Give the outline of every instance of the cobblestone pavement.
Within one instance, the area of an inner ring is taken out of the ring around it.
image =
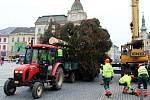
[[[103,85],[99,85],[98,79],[96,77],[95,81],[91,82],[84,82],[78,81],[72,84],[73,83],[64,83],[62,89],[57,91],[53,91],[49,89],[45,89],[45,90],[42,97],[38,99],[41,100],[140,100],[140,98],[133,95],[126,94],[122,94],[121,92],[121,88],[118,84],[118,78],[120,77],[119,75],[115,75],[115,76],[113,79],[111,86],[112,92],[113,90],[113,95],[109,98],[107,98],[104,94],[104,90]],[[0,100],[33,100],[32,97],[32,91],[27,87],[21,87],[17,88],[17,90],[14,96],[5,96],[4,92],[3,91],[3,85],[5,80],[12,75],[13,69],[14,69],[16,64],[14,63],[6,63],[1,67],[0,65]],[[150,95],[149,96],[144,98],[144,100],[150,100]],[[148,85],[148,89],[149,95],[150,93],[150,85]]]

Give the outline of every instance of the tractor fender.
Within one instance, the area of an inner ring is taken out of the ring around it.
[[[51,76],[55,76],[56,71],[59,65],[60,66],[61,65],[62,67],[62,63],[59,62],[55,63],[55,64],[52,69],[52,73]]]

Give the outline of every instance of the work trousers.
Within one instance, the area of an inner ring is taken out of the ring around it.
[[[111,78],[105,78],[104,76],[103,80],[104,82],[104,88],[105,90],[110,89],[109,82],[110,84]]]
[[[143,88],[146,89],[147,89],[148,76],[146,75],[140,75],[138,78],[138,87],[140,90],[141,84],[143,84]]]

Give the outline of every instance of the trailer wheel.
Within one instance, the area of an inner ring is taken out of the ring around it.
[[[41,97],[43,93],[43,84],[39,82],[35,82],[33,86],[32,93],[33,98],[36,99]]]
[[[75,75],[72,71],[69,75],[69,80],[72,84],[73,83],[75,82]]]
[[[58,67],[56,71],[56,72],[53,82],[52,89],[58,90],[61,89],[64,78],[63,69],[60,67]]]
[[[4,90],[4,92],[7,96],[14,95],[14,94],[16,90],[16,86],[14,84],[14,80],[12,79],[8,79],[5,83],[3,88]]]

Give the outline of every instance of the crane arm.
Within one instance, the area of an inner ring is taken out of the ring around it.
[[[132,40],[137,40],[139,37],[139,0],[132,0],[132,6],[131,4],[132,12],[132,23],[129,25],[131,25],[132,35]]]

